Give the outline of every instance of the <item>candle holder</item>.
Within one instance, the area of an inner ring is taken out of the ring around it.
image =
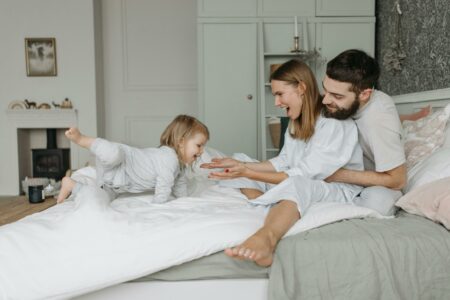
[[[304,53],[305,51],[301,49],[300,50],[299,41],[299,36],[294,36],[294,48],[289,52],[294,53]]]

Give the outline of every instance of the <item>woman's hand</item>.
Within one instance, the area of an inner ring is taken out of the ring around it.
[[[244,163],[240,162],[236,162],[233,167],[225,167],[223,171],[221,172],[211,172],[208,176],[208,178],[217,180],[230,179],[236,178],[239,177],[247,177],[250,170],[246,167]]]
[[[210,169],[221,168],[225,169],[226,168],[230,168],[236,166],[241,162],[232,158],[227,158],[213,158],[211,162],[209,163],[204,163],[200,165],[200,168]]]
[[[239,177],[245,177],[248,173],[249,169],[245,165],[244,163],[232,158],[214,158],[211,163],[205,163],[200,166],[202,168],[211,169],[215,169],[220,168],[224,171],[214,171],[209,174],[208,177],[216,180],[231,179]]]

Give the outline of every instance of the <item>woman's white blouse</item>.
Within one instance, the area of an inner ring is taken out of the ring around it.
[[[278,172],[284,171],[289,176],[301,175],[308,178],[322,180],[331,175],[340,168],[359,170],[363,170],[363,166],[362,151],[358,142],[358,133],[356,125],[353,120],[338,120],[331,118],[327,118],[320,116],[316,123],[315,131],[312,137],[307,141],[292,138],[288,129],[285,134],[285,143],[279,155],[269,160]]]

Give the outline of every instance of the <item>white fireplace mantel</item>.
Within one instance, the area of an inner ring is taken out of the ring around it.
[[[11,170],[11,178],[17,178],[17,180],[13,180],[10,184],[16,185],[15,190],[19,191],[20,187],[19,183],[21,179],[19,175],[19,157],[18,150],[19,148],[18,129],[36,129],[61,128],[78,127],[78,118],[76,109],[7,109],[6,113],[9,123],[11,143],[9,147],[11,160],[16,162],[17,167]],[[70,148],[71,166],[78,166],[79,156],[79,147],[72,147],[72,143]]]
[[[8,118],[12,123],[13,129],[24,128],[68,128],[73,126],[77,126],[77,110],[73,109],[8,109],[6,112]]]

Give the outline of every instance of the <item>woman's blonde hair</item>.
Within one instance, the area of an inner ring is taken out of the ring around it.
[[[308,140],[314,133],[315,125],[323,107],[322,101],[314,74],[308,66],[304,62],[294,59],[292,59],[283,64],[272,73],[269,81],[274,80],[282,81],[297,88],[301,82],[305,88],[302,107],[300,116],[294,121],[291,120],[288,129],[292,137],[297,139]]]
[[[185,140],[192,137],[198,133],[205,135],[206,139],[209,140],[209,131],[207,127],[201,122],[195,118],[191,116],[187,115],[178,115],[166,128],[161,135],[160,140],[160,146],[167,146],[173,148],[176,152],[181,162],[180,144]]]

